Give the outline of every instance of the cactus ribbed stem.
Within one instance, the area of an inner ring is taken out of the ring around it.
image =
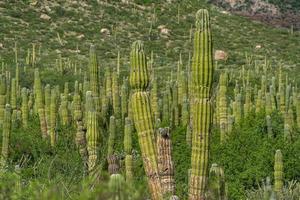
[[[151,108],[153,113],[153,117],[156,122],[160,117],[159,107],[158,104],[158,89],[157,80],[158,79],[154,78],[150,94],[151,100]]]
[[[148,94],[146,90],[149,84],[149,75],[147,65],[146,57],[144,51],[143,44],[140,40],[133,43],[130,58],[131,65],[130,78],[130,84],[132,89],[134,89],[134,92],[131,97],[134,124],[138,134],[138,138],[140,146],[143,159],[144,167],[148,181],[149,189],[151,194],[152,200],[163,200],[163,195],[160,180],[158,168],[157,152],[156,152],[154,136],[155,132],[154,127],[149,98]]]
[[[6,167],[9,155],[9,144],[11,133],[11,106],[8,104],[6,104],[4,114],[3,128],[2,141],[2,145],[0,163],[0,168],[2,169]]]
[[[49,131],[50,137],[50,141],[52,148],[55,145],[56,141],[56,129],[57,111],[57,95],[55,89],[51,89],[53,90],[50,90],[50,96],[49,117],[49,126],[50,130]]]
[[[6,77],[3,75],[1,75],[0,78],[0,125],[2,125],[4,118],[5,107],[6,99]]]
[[[48,136],[47,129],[46,114],[45,116],[44,103],[43,96],[41,78],[40,80],[39,71],[37,67],[35,70],[34,78],[34,82],[35,100],[35,105],[38,112],[39,117],[40,121],[40,125],[43,138],[45,138]]]
[[[88,170],[90,175],[92,175],[94,174],[97,167],[99,155],[98,156],[99,143],[99,139],[100,135],[99,128],[97,113],[96,111],[90,110],[92,111],[88,111],[87,122],[87,131],[86,138],[87,142],[88,160]]]
[[[211,95],[212,91],[213,75],[214,70],[212,56],[212,37],[210,27],[210,22],[208,10],[202,9],[196,13],[196,31],[194,35],[194,46],[192,72],[192,102],[191,106],[193,110],[192,113],[192,123],[193,127],[192,132],[192,144],[191,167],[192,167],[191,174],[189,181],[189,200],[205,200],[205,191],[207,183],[208,169],[209,141],[211,128],[212,114]]]
[[[49,84],[47,84],[44,89],[45,91],[44,90],[45,94],[44,93],[45,97],[45,113],[47,125],[47,129],[49,133],[50,131],[50,113],[51,97],[51,88]]]
[[[219,96],[219,100],[218,104],[219,110],[220,130],[220,135],[221,143],[225,141],[227,136],[228,130],[228,118],[227,95],[226,97],[227,89],[227,82],[228,76],[227,78],[227,73],[223,73],[220,77]]]
[[[274,186],[274,190],[277,194],[278,193],[282,192],[283,186],[283,175],[284,177],[283,168],[283,161],[282,154],[280,150],[277,150],[275,154],[274,172],[274,181],[275,179]]]
[[[27,128],[28,126],[29,111],[28,104],[28,93],[26,88],[23,88],[22,91],[22,123],[24,128]]]
[[[124,148],[126,156],[125,157],[125,168],[126,178],[126,182],[132,182],[133,176],[133,158],[131,154],[132,154],[132,133],[133,129],[131,120],[127,117],[128,118],[125,118],[124,136]]]

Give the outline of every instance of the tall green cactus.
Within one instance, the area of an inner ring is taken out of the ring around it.
[[[94,45],[91,45],[90,48],[89,67],[90,88],[93,98],[96,111],[99,112],[100,110],[100,89],[99,72],[99,68],[96,54],[96,50]]]
[[[34,83],[35,99],[35,105],[38,112],[39,117],[40,121],[40,125],[43,138],[46,138],[48,135],[47,129],[47,125],[45,113],[44,104],[43,94],[42,85],[40,77],[38,68],[35,69],[34,79]]]
[[[209,141],[212,117],[212,108],[211,101],[213,78],[214,66],[213,68],[212,37],[210,27],[210,20],[208,11],[204,9],[200,9],[196,15],[196,30],[194,34],[194,47],[192,69],[192,103],[191,107],[193,107],[192,115],[192,136],[191,175],[189,181],[189,200],[200,200],[205,199],[205,190],[207,185],[208,167],[209,145]]]
[[[130,183],[133,179],[133,164],[132,147],[132,123],[130,119],[129,117],[125,118],[124,135],[124,142],[125,158],[125,166],[126,182]]]
[[[27,128],[28,126],[29,111],[28,104],[28,95],[27,88],[23,87],[25,88],[22,88],[22,108],[21,106],[22,112],[22,123],[24,128]]]
[[[87,141],[88,161],[88,167],[89,175],[94,176],[97,168],[99,156],[99,150],[98,152],[99,147],[100,137],[100,133],[98,115],[96,111],[95,110],[95,105],[93,105],[94,101],[93,102],[91,91],[88,91],[86,95],[86,103],[88,103],[87,110],[87,133],[86,137]]]
[[[6,104],[5,109],[3,125],[3,131],[2,138],[3,136],[2,143],[2,148],[0,162],[0,168],[2,169],[6,167],[8,159],[9,153],[9,144],[11,133],[11,106],[8,104]]]
[[[219,100],[218,105],[219,111],[220,129],[220,136],[221,142],[224,142],[227,136],[228,130],[228,116],[227,97],[227,82],[228,76],[226,72],[220,75],[219,92]]]
[[[110,159],[108,158],[114,154],[114,148],[116,136],[116,120],[114,116],[112,116],[110,117],[109,126],[109,132],[108,143],[107,158]]]
[[[49,133],[50,131],[50,112],[51,96],[51,88],[49,84],[47,84],[44,89],[45,103],[45,114],[47,125],[47,129]]]
[[[153,115],[153,117],[155,121],[156,122],[160,117],[160,115],[158,103],[158,89],[157,80],[154,76],[154,80],[152,82],[152,87],[150,93],[151,103],[151,107]]]
[[[1,75],[0,78],[0,125],[2,125],[4,118],[5,107],[6,101],[6,77],[3,75]]]
[[[51,89],[53,90],[50,90],[50,97],[49,114],[49,128],[50,142],[51,146],[54,146],[56,142],[56,127],[57,117],[57,95],[55,89]]]
[[[282,192],[283,186],[283,179],[284,175],[283,170],[283,160],[281,150],[276,150],[275,156],[274,171],[274,181],[275,179],[274,186],[274,190],[277,194],[278,193]]]
[[[149,84],[149,75],[146,58],[144,51],[143,43],[141,41],[137,41],[133,43],[131,52],[130,57],[131,68],[130,73],[130,83],[131,87],[134,91],[131,97],[131,101],[133,109],[133,116],[134,124],[138,134],[138,138],[141,150],[145,171],[148,178],[148,183],[151,196],[153,200],[162,200],[163,196],[158,169],[157,152],[156,153],[154,134],[155,134],[153,117],[152,116],[150,102],[148,94],[146,90]]]

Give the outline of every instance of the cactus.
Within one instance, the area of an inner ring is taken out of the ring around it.
[[[97,112],[95,110],[95,106],[92,97],[91,91],[88,91],[86,95],[86,103],[88,104],[87,109],[87,131],[86,138],[87,142],[88,160],[88,171],[91,176],[95,175],[96,167],[97,169],[99,155],[98,154],[100,136],[100,132],[98,118]]]
[[[16,89],[17,91],[16,84],[16,80],[14,77],[11,81],[11,94],[10,103],[12,110],[16,110],[17,108],[17,96]]]
[[[274,171],[274,191],[278,194],[282,191],[283,187],[283,161],[282,154],[280,150],[276,150],[275,156]]]
[[[67,95],[66,97],[63,93],[63,95],[61,95],[61,102],[59,110],[60,110],[60,115],[61,121],[63,126],[68,126],[70,123],[70,115],[68,107],[68,103],[69,103],[67,99]]]
[[[44,102],[43,97],[41,80],[39,75],[39,71],[37,67],[35,70],[34,78],[34,82],[35,100],[35,105],[38,112],[39,117],[40,121],[40,125],[43,138],[46,138],[48,135],[47,128],[46,115],[45,117]]]
[[[50,143],[52,147],[55,145],[56,141],[56,128],[57,110],[57,98],[55,89],[51,89],[53,90],[50,90],[50,96],[49,115],[49,127]]]
[[[2,142],[2,146],[0,162],[0,168],[3,169],[6,167],[8,159],[9,153],[9,144],[11,132],[11,106],[8,104],[6,104],[5,109],[3,125],[3,131],[2,138],[3,136]]]
[[[242,98],[241,94],[237,94],[235,102],[233,104],[233,112],[236,124],[237,123],[239,123],[241,121],[242,117]]]
[[[175,83],[172,88],[172,97],[173,95],[172,101],[173,99],[172,104],[172,126],[178,127],[177,126],[179,125],[179,113],[178,96],[178,90],[177,83]]]
[[[244,115],[245,117],[249,115],[248,114],[251,112],[252,108],[251,95],[251,89],[249,85],[246,87],[245,99],[244,110]]]
[[[49,135],[50,129],[50,114],[51,98],[51,88],[49,84],[47,84],[44,89],[45,95],[44,93],[45,97],[45,114],[47,125],[47,129]]]
[[[189,99],[188,101],[187,97],[188,96],[184,97],[182,105],[181,119],[181,123],[183,126],[187,126],[189,123],[190,114],[189,111]]]
[[[112,95],[113,109],[113,113],[116,119],[116,123],[117,131],[121,130],[121,101],[120,97],[118,81],[118,77],[116,73],[113,73],[112,78]]]
[[[113,198],[111,198],[116,200],[118,199],[123,200],[121,199],[126,199],[125,196],[125,188],[124,186],[125,182],[124,177],[120,174],[112,174],[110,177],[109,183],[108,183],[110,191],[112,192]]]
[[[133,43],[130,58],[131,67],[130,74],[130,86],[134,91],[131,97],[131,101],[133,110],[133,119],[136,130],[137,130],[138,138],[141,150],[146,175],[148,178],[149,191],[153,200],[162,200],[163,198],[162,190],[160,180],[158,168],[157,153],[155,147],[155,143],[154,136],[155,132],[154,127],[150,105],[150,101],[147,92],[145,91],[149,84],[149,75],[147,65],[146,57],[144,51],[143,44],[140,40]]]
[[[90,85],[90,89],[92,93],[93,98],[96,111],[99,112],[100,110],[100,101],[99,97],[100,93],[99,86],[100,86],[99,77],[99,70],[97,58],[96,54],[96,50],[94,45],[91,45],[90,48],[89,67]]]
[[[158,165],[159,173],[161,181],[162,191],[165,197],[172,195],[175,191],[174,168],[174,167],[171,155],[172,150],[172,146],[170,136],[170,130],[167,126],[167,128],[159,128],[157,138],[158,158]]]
[[[170,116],[169,101],[169,95],[168,97],[167,92],[165,92],[163,96],[163,105],[162,120],[163,124],[169,124],[170,120]]]
[[[121,89],[121,108],[122,118],[122,122],[124,121],[128,114],[128,91],[129,93],[128,88],[128,84],[126,79],[124,79],[123,82]]]
[[[29,111],[28,104],[28,93],[26,88],[24,87],[22,90],[22,123],[24,128],[27,128],[28,126]]]
[[[220,77],[219,92],[219,100],[218,104],[219,110],[220,130],[220,135],[221,143],[225,141],[227,136],[228,130],[228,116],[227,99],[226,95],[227,91],[227,82],[228,77],[227,73],[222,73]]]
[[[224,173],[222,167],[221,167],[214,163],[211,167],[209,173],[208,193],[209,198],[207,199],[220,200],[225,200],[226,198],[226,190]]]
[[[0,78],[0,125],[2,125],[4,118],[5,107],[6,99],[6,79],[4,75],[1,75]]]
[[[116,135],[116,120],[114,116],[112,116],[110,117],[109,126],[109,131],[108,146],[107,155],[107,159],[109,163],[108,169],[110,174],[116,173],[116,167],[110,166],[110,164],[115,164],[112,160],[114,156],[114,147]]]
[[[297,126],[300,130],[300,93],[297,97],[296,107],[296,111],[297,119],[296,117],[297,122]]]
[[[158,89],[157,80],[155,77],[152,83],[152,87],[150,93],[151,103],[151,107],[153,115],[153,119],[156,121],[160,118],[160,115],[158,103]]]
[[[192,200],[205,199],[205,191],[207,183],[208,162],[209,148],[209,139],[212,114],[211,95],[212,91],[213,75],[214,70],[212,56],[212,38],[210,28],[209,12],[204,9],[200,9],[196,15],[196,31],[194,35],[194,50],[192,70],[192,102],[191,107],[193,107],[192,115],[192,123],[193,127],[192,132],[192,144],[191,167],[192,167],[191,174],[189,181],[189,199]]]
[[[286,112],[284,114],[284,135],[285,139],[288,139],[286,140],[291,141],[293,136],[293,129],[294,125],[293,112],[291,108]]]
[[[273,138],[273,132],[272,123],[270,115],[267,115],[266,118],[267,130],[268,136],[269,138]]]
[[[74,119],[75,120],[77,129],[75,138],[75,142],[80,154],[81,158],[82,158],[84,174],[86,174],[88,170],[87,162],[88,160],[88,154],[86,145],[86,130],[84,126],[83,119],[83,114],[81,104],[81,97],[77,90],[75,88],[75,91],[73,99]]]
[[[133,176],[133,158],[131,154],[132,154],[132,123],[129,117],[125,118],[124,136],[124,142],[125,158],[125,166],[126,182],[132,182]]]

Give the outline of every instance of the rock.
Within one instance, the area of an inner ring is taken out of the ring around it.
[[[4,47],[2,43],[0,43],[0,49],[3,49]]]
[[[100,31],[100,33],[106,35],[110,35],[110,31],[106,28],[102,28]]]
[[[216,61],[222,60],[227,61],[228,57],[228,53],[222,50],[216,50],[215,53],[214,57]]]
[[[81,39],[85,37],[85,35],[83,34],[81,34],[76,37],[77,39]]]
[[[171,30],[169,29],[164,25],[159,25],[158,28],[160,32],[160,34],[162,37],[166,37],[166,39],[169,35],[170,37],[170,34]]]
[[[46,14],[44,14],[44,13],[40,15],[40,17],[41,19],[49,21],[51,18],[51,17]]]
[[[257,45],[256,45],[255,49],[261,49],[263,47],[259,44]]]

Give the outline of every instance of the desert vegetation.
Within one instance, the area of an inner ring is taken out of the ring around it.
[[[122,2],[94,1],[88,3],[73,1],[67,7],[36,1],[22,1],[18,7],[13,3],[0,4],[3,26],[1,36],[3,40],[0,47],[1,68],[0,73],[0,199],[43,199],[172,200],[184,199],[195,200],[233,200],[238,199],[261,200],[298,200],[300,196],[300,134],[299,51],[299,32],[295,30],[274,28],[233,15],[204,1],[161,2],[151,1],[126,1]],[[114,24],[95,33],[88,19],[95,23],[100,19],[104,20],[103,24]],[[32,24],[32,29],[20,29],[26,37],[22,39],[15,31],[23,26],[25,20]],[[20,14],[18,9],[28,9]],[[83,9],[82,16],[76,11]],[[44,12],[38,16],[39,8]],[[51,28],[45,32],[47,24]]]

